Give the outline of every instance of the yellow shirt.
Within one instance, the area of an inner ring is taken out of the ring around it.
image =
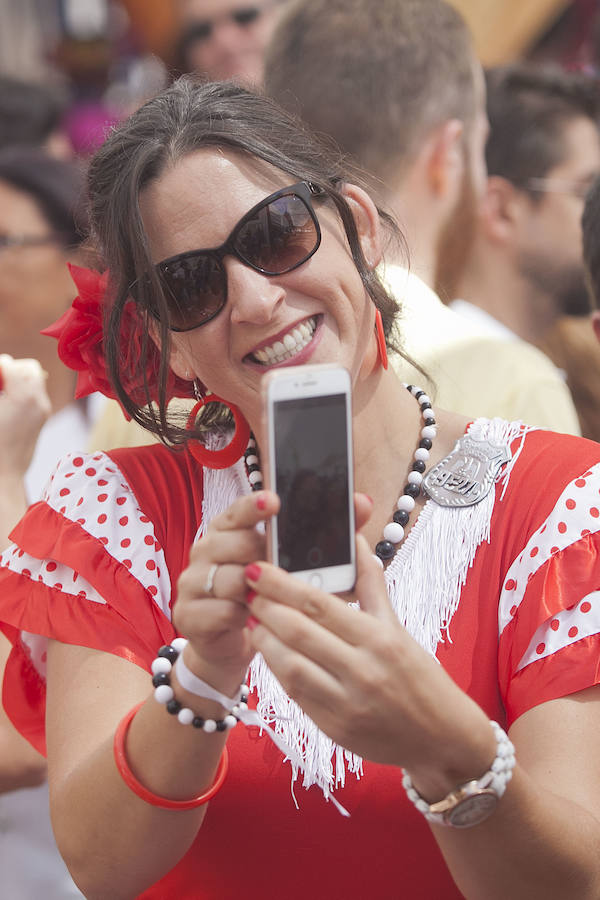
[[[519,419],[528,424],[546,427],[555,431],[580,435],[580,426],[571,395],[558,369],[540,350],[521,340],[492,337],[444,305],[433,291],[419,278],[402,267],[386,265],[384,278],[392,292],[402,304],[402,312],[397,324],[397,338],[404,351],[426,371],[428,380],[417,370],[396,354],[391,354],[391,362],[401,380],[422,385],[439,407],[474,418],[498,416],[510,420]]]

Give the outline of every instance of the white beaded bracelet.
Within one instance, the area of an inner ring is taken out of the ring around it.
[[[403,785],[410,800],[427,820],[436,824],[460,828],[470,827],[484,821],[495,809],[511,778],[515,763],[514,746],[502,728],[495,721],[489,720],[496,738],[497,746],[496,756],[489,770],[480,778],[459,786],[442,800],[432,804],[427,803],[417,792],[408,773],[403,769]]]

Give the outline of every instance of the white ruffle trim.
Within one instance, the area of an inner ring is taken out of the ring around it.
[[[457,508],[441,507],[429,498],[409,535],[386,570],[385,577],[391,604],[399,620],[415,640],[434,657],[439,641],[450,640],[449,627],[460,600],[461,591],[479,545],[490,538],[490,523],[496,497],[494,489],[475,506]],[[327,799],[331,799],[341,812],[346,812],[333,797],[332,791],[345,785],[346,771],[360,778],[363,773],[362,758],[335,744],[285,692],[261,655],[257,654],[250,664],[250,686],[258,695],[257,710],[266,727],[271,726],[302,763],[299,767],[291,761],[293,785],[301,770],[303,788],[318,784]],[[236,497],[249,491],[242,460],[229,470],[205,470],[202,534],[212,518],[225,510]],[[467,431],[472,438],[509,446],[518,436],[523,437],[518,449],[496,478],[503,484],[502,498],[528,429],[519,422],[509,423],[501,419],[477,419]]]

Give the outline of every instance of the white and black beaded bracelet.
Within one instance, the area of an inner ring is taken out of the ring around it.
[[[190,725],[207,733],[223,732],[235,727],[240,719],[240,714],[247,709],[247,700],[249,691],[247,685],[241,685],[236,698],[228,698],[211,688],[195,676],[184,666],[183,671],[196,680],[198,684],[204,685],[205,691],[191,690],[199,696],[216,700],[231,711],[222,719],[217,720],[200,716],[177,700],[170,682],[171,671],[188,641],[184,638],[175,638],[171,644],[162,646],[151,666],[155,700],[165,706],[168,713],[177,717],[180,724]]]

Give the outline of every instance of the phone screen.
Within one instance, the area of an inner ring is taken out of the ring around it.
[[[280,566],[290,572],[350,564],[352,560],[348,468],[347,397],[341,393],[326,396],[279,400],[274,404],[275,480],[275,488],[281,500],[281,509],[277,519],[277,538]]]

